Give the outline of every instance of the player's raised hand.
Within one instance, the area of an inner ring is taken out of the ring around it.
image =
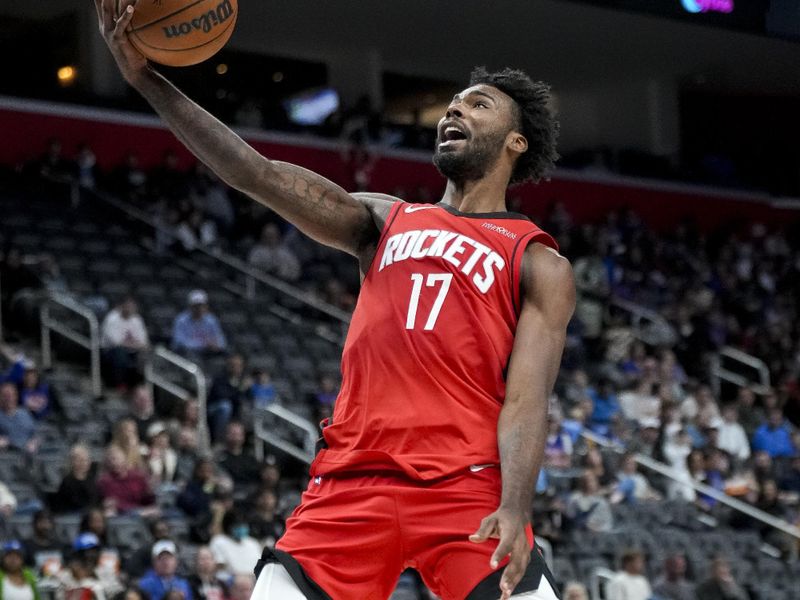
[[[477,543],[482,543],[492,538],[500,540],[490,560],[490,567],[495,570],[501,561],[509,555],[509,562],[503,572],[500,583],[501,600],[508,600],[523,576],[530,561],[531,549],[526,534],[526,527],[527,519],[524,515],[505,509],[501,508],[483,519],[477,531],[469,537],[470,541]]]
[[[119,0],[119,8],[120,12],[119,16],[115,17],[114,6],[118,0],[94,0],[97,12],[100,32],[108,46],[123,76],[128,82],[133,84],[138,76],[145,72],[147,68],[147,60],[129,41],[126,31],[132,19],[138,0]]]

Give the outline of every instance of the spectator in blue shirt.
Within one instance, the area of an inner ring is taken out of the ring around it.
[[[12,383],[6,382],[0,385],[0,450],[9,447],[24,450],[30,453],[34,453],[39,445],[36,436],[36,423],[28,411],[19,407],[17,387]]]
[[[618,399],[611,386],[608,380],[604,379],[599,382],[597,390],[591,389],[588,393],[593,403],[593,410],[590,421],[590,427],[595,433],[605,436],[608,434],[610,424],[612,419],[620,410]]]
[[[225,351],[227,344],[226,339],[217,318],[209,311],[207,294],[201,290],[193,290],[188,297],[189,308],[178,315],[174,322],[173,329],[172,346],[177,352],[202,355],[217,353]]]
[[[761,450],[766,451],[772,458],[783,457],[790,457],[796,454],[797,450],[794,446],[792,439],[792,434],[790,426],[785,420],[781,409],[774,408],[769,411],[767,422],[761,425],[755,432],[753,438],[752,448],[754,452]]]
[[[180,591],[183,595],[184,600],[192,600],[191,587],[187,579],[176,576],[178,566],[177,549],[175,543],[170,540],[159,540],[153,546],[151,554],[153,562],[153,567],[139,581],[138,587],[147,594],[150,600],[162,600],[172,590]]]

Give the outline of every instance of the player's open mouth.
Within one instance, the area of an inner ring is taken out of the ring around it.
[[[440,142],[438,147],[442,148],[452,146],[467,139],[467,135],[465,131],[454,125],[446,125],[439,135]]]

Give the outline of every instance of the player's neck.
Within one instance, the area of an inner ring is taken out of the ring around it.
[[[478,180],[459,183],[448,180],[441,202],[450,206],[461,212],[474,213],[506,212],[506,199],[507,179],[503,180],[490,174]]]

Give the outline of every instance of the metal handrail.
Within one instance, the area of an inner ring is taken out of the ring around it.
[[[678,337],[675,330],[664,317],[657,312],[644,306],[622,298],[613,296],[608,299],[608,303],[629,313],[632,317],[633,334],[642,341],[650,345],[659,346],[673,346],[677,341]],[[649,323],[650,327],[643,327],[642,322]]]
[[[711,368],[712,385],[715,392],[719,394],[721,379],[742,387],[751,387],[756,393],[765,394],[771,389],[771,381],[769,369],[766,363],[762,360],[739,349],[729,346],[725,346],[713,357]],[[723,358],[729,359],[751,368],[758,373],[758,382],[754,384],[752,379],[723,367]]]
[[[590,592],[592,600],[603,600],[604,596],[600,587],[602,580],[609,581],[617,574],[615,572],[604,567],[595,567],[592,571],[590,577]]]
[[[52,345],[51,334],[54,332],[85,348],[90,351],[90,367],[93,392],[96,398],[102,395],[100,352],[100,331],[98,319],[92,311],[66,294],[53,292],[46,296],[40,307],[42,358],[43,368],[48,369],[52,367]],[[89,324],[89,333],[88,337],[68,327],[59,320],[51,318],[50,313],[51,304],[61,307],[85,319]]]
[[[297,459],[309,465],[314,461],[316,441],[319,436],[318,428],[310,421],[298,415],[280,404],[273,404],[265,408],[255,411],[254,434],[262,443],[255,446],[256,456],[259,460],[264,460],[264,445],[269,444],[283,451]],[[269,425],[267,415],[270,415],[301,430],[304,435],[302,448],[279,437]]]
[[[793,537],[800,539],[800,528],[765,512],[714,488],[693,479],[687,479],[683,477],[673,468],[638,452],[634,457],[637,463],[683,485],[690,486],[696,491],[749,516],[750,517]],[[607,439],[592,432],[584,430],[581,434],[584,438],[601,446],[618,450],[623,450],[620,446]]]
[[[258,270],[236,257],[223,252],[218,249],[209,249],[198,246],[197,251],[215,259],[225,265],[242,273],[246,278],[246,285],[252,290],[252,281],[257,281],[274,289],[334,319],[346,324],[350,322],[350,313],[342,310],[335,306],[321,300],[312,294],[294,286],[278,278]],[[119,199],[95,190],[90,190],[96,197],[144,223],[158,231],[172,235],[174,232],[154,219],[143,211]]]
[[[198,414],[202,416],[198,421],[197,431],[198,439],[198,446],[202,453],[208,452],[210,448],[210,439],[207,421],[203,416],[206,415],[207,393],[207,382],[201,366],[173,352],[162,345],[157,345],[151,352],[145,365],[144,379],[151,387],[156,386],[183,400],[192,397],[196,398],[198,405]],[[194,379],[196,388],[195,394],[168,379],[154,368],[154,357],[169,363],[173,366],[186,372]]]

